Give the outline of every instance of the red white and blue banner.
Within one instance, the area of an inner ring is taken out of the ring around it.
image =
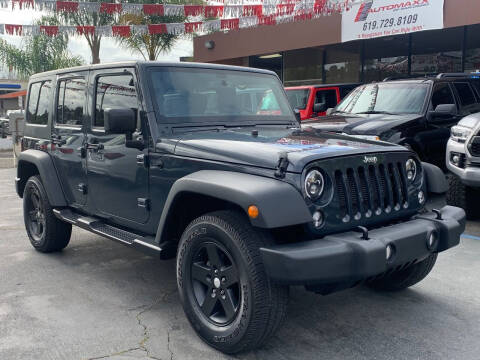
[[[366,39],[395,35],[406,34],[414,32],[427,30],[440,29],[444,28],[444,0],[371,0],[363,2],[350,4],[349,9],[342,13],[342,42],[355,40]]]

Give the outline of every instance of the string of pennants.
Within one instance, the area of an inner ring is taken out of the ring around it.
[[[45,10],[67,13],[83,12],[113,14],[138,14],[166,16],[203,16],[207,18],[233,18],[253,16],[278,16],[293,15],[297,12],[312,9],[316,15],[327,15],[348,9],[353,0],[246,0],[215,0],[215,4],[210,2],[205,5],[150,4],[74,1],[36,0],[0,0],[0,7],[6,8],[11,4],[12,8],[28,9]]]
[[[60,34],[74,35],[95,34],[110,37],[128,37],[135,35],[173,34],[178,35],[191,33],[221,31],[232,30],[297,21],[303,21],[348,10],[353,2],[352,0],[279,0],[272,0],[265,0],[260,4],[231,5],[231,0],[228,4],[220,5],[181,5],[159,4],[105,3],[77,2],[68,1],[24,0],[0,0],[1,7],[10,2],[14,4],[18,3],[20,8],[34,8],[40,10],[47,10],[69,12],[83,11],[112,14],[119,13],[143,13],[147,15],[163,15],[167,16],[182,15],[188,18],[188,22],[141,25],[76,26],[27,25],[13,24],[0,24],[0,34],[24,36],[43,34],[50,36],[56,36]],[[213,20],[191,21],[192,17],[217,18]]]

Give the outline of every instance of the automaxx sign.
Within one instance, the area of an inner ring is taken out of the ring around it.
[[[443,28],[443,12],[444,0],[415,0],[411,1],[391,0],[371,0],[355,4],[349,10],[344,12],[342,16],[342,42],[361,39],[365,39],[409,33],[419,31],[437,29]]]

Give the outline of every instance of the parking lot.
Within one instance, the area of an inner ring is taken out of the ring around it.
[[[205,345],[194,333],[183,314],[176,289],[174,260],[161,262],[90,233],[75,228],[70,245],[62,253],[46,255],[32,250],[24,230],[21,201],[13,189],[14,169],[2,169],[0,175],[0,359],[222,359],[226,357]],[[307,292],[302,288],[292,288],[287,320],[275,337],[262,349],[234,357],[243,359],[478,359],[480,351],[480,284],[479,280],[480,226],[470,221],[460,246],[440,256],[436,266],[428,278],[417,286],[400,293],[376,293],[363,286],[324,297]]]

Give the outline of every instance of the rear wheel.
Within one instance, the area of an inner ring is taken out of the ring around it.
[[[26,230],[32,246],[38,251],[47,253],[61,250],[68,245],[71,235],[72,226],[56,218],[49,203],[44,187],[39,176],[33,176],[26,183],[23,197],[24,219]]]
[[[429,257],[402,270],[394,272],[388,275],[376,280],[368,282],[366,285],[377,290],[388,291],[399,291],[414,285],[424,279],[430,272],[435,264],[437,258],[437,254],[431,254]]]
[[[186,229],[180,241],[177,259],[177,278],[180,297],[187,317],[198,335],[211,346],[225,353],[235,353],[254,348],[262,344],[280,325],[285,315],[288,298],[288,287],[272,283],[265,273],[259,249],[271,242],[267,233],[254,229],[242,214],[232,211],[221,211],[208,214],[194,220]]]
[[[459,177],[453,174],[448,174],[448,181],[449,187],[446,196],[446,201],[448,205],[460,207],[464,209],[469,220],[476,219],[480,217],[480,207],[478,204],[480,200],[480,194],[479,190],[465,185],[462,182]]]

